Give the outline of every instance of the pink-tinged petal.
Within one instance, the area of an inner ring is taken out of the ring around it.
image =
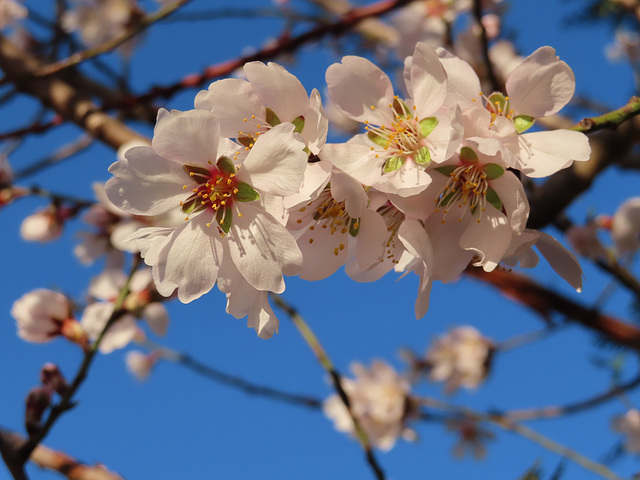
[[[398,237],[409,253],[420,262],[416,272],[420,277],[418,296],[415,305],[415,314],[417,319],[421,318],[427,313],[429,305],[430,293],[432,283],[430,270],[433,263],[434,253],[431,241],[424,227],[420,221],[411,219],[405,219],[398,229]]]
[[[284,203],[285,208],[293,208],[316,198],[329,181],[331,177],[333,166],[329,161],[321,159],[320,161],[307,164],[300,189],[294,194],[285,198]]]
[[[294,132],[294,125],[287,123],[275,127],[259,137],[239,171],[237,176],[238,180],[247,183],[257,190],[266,192],[274,195],[287,196],[296,193],[300,187],[307,164],[308,155],[303,151],[305,145]]]
[[[259,209],[248,204],[242,204],[234,215],[231,234],[224,239],[228,245],[232,259],[239,271],[249,284],[259,290],[265,290],[281,293],[285,288],[283,274],[294,275],[302,264],[302,255],[292,235],[275,219],[270,215]],[[238,212],[242,213],[241,217]]]
[[[124,240],[127,242],[133,242],[139,250],[147,265],[154,265],[160,262],[160,254],[176,228],[160,227],[145,227],[137,230]]]
[[[118,223],[113,229],[110,236],[110,241],[114,248],[119,250],[137,254],[138,250],[134,243],[125,241],[134,233],[144,225],[138,221],[130,219]]]
[[[378,67],[368,60],[358,56],[347,56],[342,59],[342,63],[333,64],[327,69],[326,78],[330,97],[337,109],[350,118],[363,123],[367,120],[378,125],[391,123],[393,117],[388,105],[393,98],[393,87],[387,75]]]
[[[568,130],[556,130],[543,132],[528,133],[519,136],[520,163],[519,168],[525,175],[535,178],[545,177],[571,165],[573,161],[589,161],[591,151],[587,136],[580,132]]]
[[[474,252],[461,248],[459,242],[467,227],[467,219],[459,215],[457,210],[454,206],[449,212],[445,220],[441,213],[433,215],[426,221],[426,228],[431,240],[433,251],[437,253],[434,257],[432,280],[439,280],[444,283],[448,283],[455,280],[464,270],[474,256]],[[470,215],[468,213],[465,208],[465,214]],[[459,217],[463,220],[457,221]]]
[[[479,94],[481,91],[481,86],[477,75],[471,66],[463,60],[442,48],[438,48],[436,51],[447,76],[447,80],[448,90],[453,93],[454,97],[463,107],[472,107],[471,103],[472,99],[479,99]]]
[[[254,328],[259,338],[264,339],[270,339],[274,333],[278,333],[279,321],[272,309],[268,301],[268,297],[267,292],[260,292],[261,301],[254,303],[253,307],[248,314],[247,325],[250,328]]]
[[[219,123],[215,115],[207,110],[192,110],[184,112],[174,111],[168,115],[164,114],[161,121],[159,116],[152,141],[152,147],[157,154],[181,165],[188,164],[209,167],[209,162],[216,162],[220,134]]]
[[[545,258],[556,273],[557,273],[579,292],[582,290],[583,273],[578,260],[575,256],[554,238],[550,235],[542,231],[538,231],[539,236],[536,245],[537,249]]]
[[[425,220],[435,212],[436,206],[435,196],[446,184],[448,177],[447,177],[436,172],[432,174],[432,183],[423,191],[417,194],[404,197],[397,195],[389,194],[389,198],[393,204],[407,216],[416,219]]]
[[[520,235],[526,227],[530,209],[528,201],[522,184],[514,174],[509,171],[505,171],[503,175],[491,181],[490,185],[497,193],[502,203],[512,230],[516,235]]]
[[[330,228],[314,228],[314,230],[307,230],[298,238],[298,244],[303,256],[302,270],[299,274],[300,278],[311,281],[321,280],[328,277],[334,273],[346,262],[350,235],[348,233],[342,234],[340,230],[333,230]]]
[[[159,302],[151,302],[143,309],[143,317],[153,332],[160,336],[165,336],[169,322],[169,317],[166,308]]]
[[[243,70],[247,78],[267,106],[274,111],[281,121],[288,122],[305,113],[309,104],[309,98],[304,87],[296,77],[280,65],[272,62],[266,65],[261,62],[250,62],[244,65]]]
[[[469,220],[468,226],[460,240],[460,247],[466,250],[470,250],[474,252],[480,257],[478,261],[474,262],[474,266],[483,266],[485,271],[492,271],[497,266],[510,245],[513,233],[505,215],[498,211],[491,205],[487,205],[479,223],[474,215]]]
[[[127,151],[127,158],[123,161],[119,161],[109,166],[109,172],[115,176],[105,184],[105,191],[110,201],[119,208],[129,213],[143,215],[155,215],[163,213],[173,208],[178,209],[180,201],[186,197],[183,185],[190,180],[180,165],[169,161],[157,155],[151,147],[136,147]]]
[[[423,43],[418,43],[415,49],[411,65],[411,83],[413,95],[412,96],[416,111],[420,119],[430,116],[440,108],[444,102],[447,91],[447,76],[443,67],[435,51],[429,46]]]
[[[514,115],[528,115],[534,117],[544,117],[556,113],[568,103],[575,91],[575,77],[570,67],[564,62],[559,60],[554,49],[550,47],[541,47],[525,59],[523,63],[510,72],[506,80],[506,89]]]
[[[265,107],[264,102],[251,84],[243,79],[230,78],[217,81],[211,84],[207,91],[200,91],[195,97],[195,109],[211,111],[220,120],[220,136],[234,138],[242,131],[252,133],[259,130],[257,125],[264,122]],[[257,118],[252,118],[253,114]]]
[[[118,296],[121,287],[125,285],[127,278],[126,274],[121,269],[109,269],[104,271],[99,275],[95,277],[91,280],[88,292],[93,297],[97,299],[106,301],[113,300]]]
[[[368,196],[361,183],[357,181],[350,176],[342,173],[336,172],[331,176],[331,196],[338,202],[345,201],[345,209],[351,218],[359,218],[366,208],[368,201]]]
[[[523,268],[534,268],[539,262],[539,258],[532,248],[539,236],[537,230],[526,229],[521,235],[513,237],[510,245],[501,262],[511,267],[514,267],[519,265]]]
[[[369,209],[365,211],[360,220],[360,227],[357,238],[356,254],[357,262],[360,270],[365,271],[379,264],[384,257],[387,242],[390,234],[384,220],[381,215],[374,210]]]
[[[411,160],[407,160],[401,168],[393,172],[382,175],[372,186],[382,192],[406,197],[418,194],[424,190],[431,183],[432,179],[430,173],[426,172],[422,166],[418,165]]]
[[[116,349],[122,348],[132,341],[136,334],[137,330],[135,319],[131,314],[125,314],[118,319],[110,328],[103,338],[98,349],[106,355]],[[96,340],[104,328],[113,312],[114,304],[110,302],[97,302],[86,307],[80,322],[91,339]]]
[[[153,276],[159,293],[164,296],[170,296],[177,287],[179,300],[183,303],[188,303],[198,298],[209,291],[215,284],[221,259],[222,251],[219,235],[214,225],[207,227],[206,223],[211,220],[206,212],[193,218],[177,228],[164,240],[155,239],[150,240],[150,252],[142,252],[153,254],[145,256],[145,263],[153,267]],[[138,246],[147,247],[138,240]]]
[[[362,184],[369,186],[376,182],[382,174],[382,167],[385,159],[380,157],[376,158],[376,152],[371,150],[369,147],[355,143],[344,143],[342,144],[326,144],[320,153],[321,158],[330,162],[337,168],[350,175]]]
[[[323,110],[321,97],[318,91],[314,89],[311,94],[309,101],[309,107],[304,114],[305,121],[303,129],[301,133],[307,146],[312,154],[317,155],[325,143],[328,132],[328,126],[329,122],[328,117]]]

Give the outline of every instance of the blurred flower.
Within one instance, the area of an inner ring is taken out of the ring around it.
[[[446,381],[445,392],[451,394],[461,387],[470,388],[475,388],[483,381],[488,374],[493,347],[492,342],[481,335],[474,327],[464,326],[455,329],[437,339],[427,353],[426,360],[429,370],[429,376],[432,381]]]
[[[159,357],[153,353],[146,354],[139,351],[132,351],[127,353],[126,358],[126,364],[129,371],[139,380],[146,380]]]
[[[605,49],[606,56],[611,60],[627,60],[632,63],[640,62],[640,35],[637,33],[632,31],[618,30],[616,33],[616,39],[615,43],[607,45]]]
[[[0,0],[0,29],[4,28],[12,24],[18,20],[26,17],[28,13],[28,9],[20,3],[14,0]]]
[[[459,436],[459,441],[453,446],[453,455],[457,458],[462,458],[467,451],[474,456],[478,460],[484,458],[486,454],[485,442],[494,439],[494,434],[488,430],[482,429],[478,423],[469,419],[451,419],[446,422],[447,429],[457,432]]]
[[[374,446],[386,451],[393,447],[397,438],[402,435],[405,439],[411,440],[415,438],[415,433],[404,424],[413,413],[409,396],[410,385],[408,381],[397,374],[392,367],[381,361],[374,361],[370,369],[358,363],[354,363],[351,368],[356,377],[355,381],[343,377],[342,386],[350,401],[352,413],[368,436]],[[337,430],[355,435],[354,425],[347,409],[337,394],[330,397],[325,401],[323,409],[326,416],[333,420]]]
[[[600,242],[597,235],[600,225],[597,219],[591,219],[583,226],[572,225],[567,231],[566,236],[567,240],[575,252],[585,257],[592,259],[603,259],[607,257],[607,252],[605,248]]]
[[[66,209],[52,205],[44,209],[40,210],[24,219],[20,228],[20,234],[23,240],[30,241],[46,242],[55,240],[60,236],[63,230]]]
[[[636,453],[640,452],[640,412],[636,409],[629,409],[625,415],[614,417],[611,424],[613,430],[625,434],[624,449],[631,453]]]
[[[616,255],[621,258],[629,258],[637,251],[640,246],[640,197],[633,197],[623,202],[613,216],[611,226],[611,234],[615,245]]]
[[[78,323],[73,317],[69,300],[61,293],[46,289],[37,289],[27,293],[13,303],[11,314],[16,320],[19,336],[27,341],[38,343],[46,342],[59,335],[63,335],[72,341],[83,346],[86,344],[86,335]]]

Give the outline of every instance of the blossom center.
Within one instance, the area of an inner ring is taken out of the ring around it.
[[[436,117],[431,117],[420,120],[415,114],[416,106],[410,107],[395,95],[393,102],[388,105],[393,117],[391,125],[373,125],[368,121],[364,122],[368,138],[384,151],[376,153],[375,157],[379,158],[380,154],[387,158],[383,168],[385,174],[400,169],[408,157],[419,165],[425,166],[430,163],[430,152],[425,143],[426,138],[437,125]],[[371,147],[371,151],[376,151],[376,147]],[[378,107],[371,106],[372,111]]]
[[[487,176],[481,167],[475,164],[462,164],[449,173],[449,179],[444,188],[440,191],[436,197],[436,212],[444,211],[443,224],[452,205],[456,205],[460,208],[467,207],[473,215],[477,215],[479,221],[487,202],[486,198],[489,187]],[[457,220],[462,222],[462,217]]]

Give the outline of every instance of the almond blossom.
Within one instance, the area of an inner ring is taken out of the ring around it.
[[[640,411],[634,408],[630,408],[626,414],[614,417],[611,424],[613,430],[625,434],[624,446],[625,450],[632,453],[636,453],[640,452]]]
[[[0,0],[0,30],[27,16],[28,12],[27,8],[17,1],[15,0]]]
[[[326,74],[329,94],[337,109],[350,118],[365,124],[366,134],[356,136],[345,144],[327,144],[319,155],[363,184],[384,192],[407,196],[420,192],[430,183],[431,178],[425,169],[431,162],[442,163],[455,152],[459,138],[459,130],[454,122],[455,110],[444,108],[447,91],[446,74],[434,50],[420,42],[415,49],[414,55],[405,62],[405,82],[410,98],[403,100],[393,92],[391,81],[383,71],[368,60],[353,56],[344,57],[341,63],[330,66]]]
[[[414,413],[409,400],[410,385],[408,381],[397,374],[392,367],[381,361],[374,361],[369,369],[359,363],[355,363],[350,367],[357,378],[353,380],[344,377],[341,382],[343,389],[349,398],[351,411],[373,444],[383,450],[390,450],[394,445],[397,438],[401,436],[409,440],[415,439],[415,433],[406,426],[406,422]],[[355,429],[352,418],[344,404],[338,395],[333,395],[326,400],[323,406],[324,414],[332,419],[337,430],[355,435]]]
[[[302,256],[293,237],[272,213],[283,212],[282,197],[293,194],[299,189],[307,163],[308,156],[304,151],[305,146],[291,123],[279,124],[260,136],[248,152],[234,142],[220,139],[218,118],[207,110],[193,110],[185,112],[160,110],[151,147],[135,147],[127,151],[124,159],[112,165],[109,170],[114,176],[106,185],[107,196],[118,208],[135,215],[157,215],[177,208],[184,213],[186,221],[178,227],[148,227],[140,229],[129,238],[135,242],[147,264],[153,267],[153,278],[160,293],[168,297],[177,289],[179,301],[189,302],[209,291],[218,280],[219,272],[226,262],[233,263],[226,271],[237,270],[249,285],[257,290],[281,293],[284,289],[283,274],[296,274],[302,262]]]
[[[613,216],[611,222],[611,233],[615,246],[616,254],[623,259],[630,258],[637,251],[640,246],[640,197],[631,197],[620,205]]]

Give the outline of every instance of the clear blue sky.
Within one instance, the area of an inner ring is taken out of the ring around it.
[[[309,480],[373,478],[357,442],[334,430],[321,413],[252,396],[202,379],[178,365],[162,363],[144,385],[137,382],[124,370],[124,350],[98,358],[77,397],[79,405],[60,420],[44,443],[87,462],[100,462],[129,479],[302,479]],[[421,353],[438,334],[458,325],[471,324],[498,341],[541,327],[540,319],[485,287],[465,278],[451,285],[434,285],[429,313],[419,322],[412,315],[418,281],[413,275],[396,282],[393,274],[374,284],[355,284],[341,272],[326,280],[313,283],[288,278],[285,296],[304,316],[339,369],[346,374],[351,361],[369,362],[380,357],[402,370],[398,347],[410,347]],[[45,345],[28,344],[17,338],[9,311],[13,302],[29,290],[42,287],[58,288],[82,299],[90,279],[100,268],[83,268],[71,253],[82,222],[71,223],[60,240],[44,245],[23,243],[18,234],[21,219],[45,202],[28,198],[0,211],[1,262],[5,276],[0,293],[0,385],[0,425],[22,432],[24,397],[37,382],[42,363],[54,362],[71,378],[81,360],[80,351],[60,339]],[[332,393],[326,376],[292,324],[281,314],[280,334],[268,341],[260,340],[245,322],[226,315],[224,295],[214,292],[191,304],[168,303],[171,320],[166,346],[188,352],[204,362],[257,383],[324,398]],[[592,336],[577,328],[570,328],[549,340],[498,356],[488,382],[475,393],[460,392],[449,400],[483,410],[517,408],[575,401],[608,388],[608,373],[590,367],[591,356],[598,353]],[[542,45],[551,45],[576,73],[577,93],[589,95],[613,107],[621,106],[633,92],[630,68],[606,61],[603,48],[611,40],[611,30],[605,26],[568,27],[562,22],[570,12],[578,11],[582,2],[513,1],[503,26],[516,34],[515,44],[525,56]],[[169,23],[153,28],[133,57],[132,83],[141,92],[153,84],[164,84],[255,47],[278,31],[278,21],[224,20],[195,23]],[[539,458],[548,477],[560,459],[526,440],[499,430],[484,462],[454,460],[449,451],[457,439],[438,424],[417,424],[418,443],[399,442],[392,451],[377,456],[390,479],[515,479]],[[625,411],[620,401],[585,414],[561,420],[533,422],[530,426],[596,460],[620,440],[608,427],[611,416]],[[107,168],[116,158],[110,149],[97,144],[84,153],[31,179],[28,183],[90,199],[90,182],[108,180]],[[580,198],[569,211],[575,220],[582,220],[588,211],[611,214],[626,197],[638,194],[638,175],[611,171],[602,176],[590,193]],[[323,88],[325,68],[340,58],[313,46],[303,48],[297,61],[285,65],[302,80],[307,90]],[[18,170],[80,134],[75,127],[63,127],[32,138],[9,159]],[[587,281],[582,294],[577,295],[543,264],[534,272],[537,279],[586,304],[595,299],[609,281],[583,261]],[[0,132],[25,123],[37,109],[17,102],[1,107]],[[607,311],[629,319],[629,297],[619,289],[607,306]],[[188,90],[171,101],[168,108],[190,109],[196,90]],[[599,478],[570,463],[563,478],[569,480]],[[635,458],[617,462],[615,470],[627,477],[640,468]],[[441,385],[421,385],[418,394],[441,396]],[[233,5],[242,9],[271,4],[257,0],[242,0]],[[32,480],[61,477],[30,467]],[[195,2],[187,10],[199,10],[214,2]],[[632,394],[630,400],[640,407],[640,395]],[[0,479],[9,476],[1,466]],[[28,8],[41,2],[25,1]]]

